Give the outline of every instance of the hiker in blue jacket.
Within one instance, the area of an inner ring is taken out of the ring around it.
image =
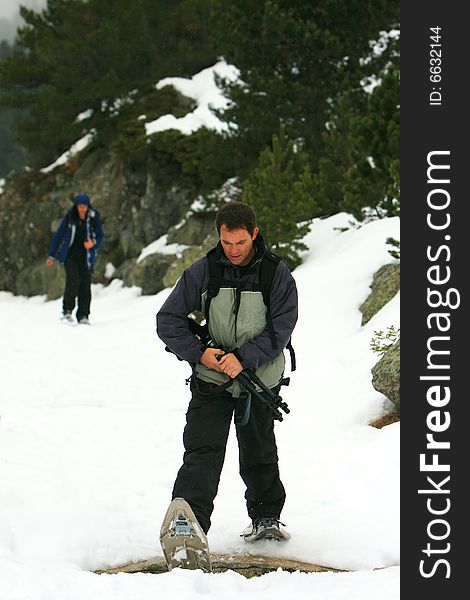
[[[74,199],[73,205],[62,220],[52,240],[49,251],[46,265],[51,266],[56,259],[65,266],[66,281],[63,299],[63,320],[73,322],[72,313],[78,303],[76,318],[79,324],[89,324],[89,318],[91,298],[91,277],[96,258],[97,252],[103,242],[104,236],[99,213],[91,204],[88,194],[78,194]]]
[[[240,384],[233,379],[247,368],[253,370],[268,389],[278,391],[283,377],[285,362],[283,351],[288,345],[297,320],[298,302],[295,282],[286,264],[269,253],[257,226],[255,213],[246,203],[229,201],[216,214],[216,226],[220,238],[217,247],[186,269],[157,315],[157,333],[171,351],[192,365],[191,396],[183,437],[185,452],[173,489],[172,498],[183,498],[190,506],[204,532],[208,531],[224,459],[231,419],[241,394]],[[252,400],[248,422],[242,426],[235,423],[239,449],[240,474],[246,486],[245,498],[248,514],[252,522],[244,535],[246,542],[261,539],[286,539],[286,534],[280,528],[280,516],[285,500],[285,490],[280,478],[273,419],[261,401]],[[190,330],[187,317],[193,310],[199,310],[206,316],[212,347],[207,346]],[[267,273],[266,262],[273,264],[266,303],[262,272]],[[214,273],[217,269],[220,279],[214,291]]]

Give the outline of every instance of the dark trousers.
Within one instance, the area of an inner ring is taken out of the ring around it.
[[[78,299],[77,318],[88,317],[90,312],[91,294],[91,270],[87,268],[86,257],[80,256],[71,256],[66,259],[65,264],[66,281],[63,299],[63,312],[72,312],[74,308]]]
[[[216,393],[206,394],[214,389],[213,385],[193,378],[191,385],[192,396],[186,416],[186,424],[183,436],[185,450],[182,465],[178,473],[173,489],[172,498],[180,497],[185,499],[193,510],[203,530],[207,533],[210,527],[213,508],[225,455],[227,441],[234,408],[234,400],[230,394],[224,391]],[[239,448],[239,460],[240,474],[246,486],[245,496],[248,513],[251,519],[262,517],[279,518],[285,501],[285,491],[279,476],[278,459],[273,420],[266,412],[264,403],[254,397],[251,403],[251,411],[248,423],[244,426],[235,426]]]

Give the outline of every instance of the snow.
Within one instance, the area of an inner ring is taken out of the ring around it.
[[[183,117],[178,118],[171,114],[164,115],[153,121],[144,123],[147,135],[170,129],[180,130],[186,136],[196,131],[202,126],[221,132],[228,129],[227,123],[223,122],[214,115],[213,109],[225,109],[230,102],[223,95],[216,83],[216,77],[233,81],[237,80],[239,76],[239,71],[235,66],[227,64],[223,58],[214,65],[199,72],[189,79],[178,77],[168,77],[161,80],[155,85],[156,89],[171,85],[187,97],[196,100],[196,108]],[[92,141],[97,131],[92,129],[76,142],[65,152],[51,164],[41,169],[42,173],[49,173],[57,167],[65,164],[74,156],[86,148]],[[113,115],[117,114],[122,106],[133,102],[133,97],[137,94],[137,90],[132,90],[126,97],[117,99],[109,106],[103,102],[102,111],[109,110]],[[92,116],[92,109],[80,113],[76,119],[79,123],[84,121]],[[139,115],[138,120],[145,121],[147,115]]]
[[[175,77],[168,77],[161,80],[155,85],[158,90],[168,85],[172,85],[185,96],[194,99],[197,104],[196,108],[183,117],[178,118],[171,114],[164,115],[153,121],[145,123],[146,134],[150,135],[154,133],[170,129],[176,129],[187,135],[191,134],[200,128],[205,127],[219,131],[227,131],[228,125],[217,118],[211,109],[225,109],[228,105],[228,101],[221,92],[216,83],[216,76],[233,81],[239,77],[239,71],[234,65],[228,65],[223,59],[213,66],[205,69],[195,75],[190,79]]]
[[[108,262],[105,267],[105,272],[104,274],[107,279],[111,279],[113,275],[116,270],[116,268],[112,263]]]
[[[181,258],[184,251],[189,248],[189,246],[175,243],[171,244],[167,244],[167,240],[168,236],[165,234],[142,249],[141,253],[137,259],[137,263],[141,262],[148,256],[156,253],[165,254],[173,254],[177,256],[177,258]]]
[[[391,40],[395,39],[400,37],[400,31],[396,29],[392,29],[388,31],[380,31],[378,40],[369,40],[369,46],[371,51],[368,56],[360,59],[360,64],[365,65],[371,62],[375,58],[379,57],[387,48]],[[382,84],[382,79],[376,75],[372,75],[366,77],[361,80],[361,85],[366,93],[371,94],[374,90],[377,87]]]
[[[117,116],[122,108],[126,106],[134,103],[134,98],[138,93],[138,89],[134,89],[129,91],[126,95],[116,98],[113,102],[103,101],[101,103],[101,111],[104,112],[108,111],[113,117]]]
[[[93,113],[93,110],[91,109],[87,109],[87,110],[80,113],[76,118],[76,122],[81,122],[88,119],[92,117]]]
[[[54,162],[48,166],[39,170],[44,173],[48,173],[54,169],[58,166],[66,164],[72,157],[83,150],[92,142],[95,132],[93,129],[91,132],[86,134],[71,146],[71,148],[65,152]]]
[[[341,232],[352,219],[343,213],[314,223],[306,239],[305,263],[294,272],[300,299],[299,322],[292,338],[299,366],[282,395],[292,411],[276,426],[282,478],[288,494],[282,518],[293,538],[285,544],[245,545],[239,535],[248,522],[238,470],[236,439],[232,430],[208,539],[213,552],[263,553],[306,561],[352,572],[303,574],[279,571],[249,580],[236,573],[211,574],[176,570],[167,574],[96,575],[92,571],[161,555],[158,534],[182,457],[182,433],[190,390],[184,384],[190,368],[165,351],[155,332],[155,314],[170,290],[143,297],[139,288],[126,288],[116,279],[108,286],[94,285],[90,328],[60,323],[61,300],[46,302],[45,297],[23,298],[0,291],[0,350],[2,354],[2,393],[0,399],[0,593],[1,600],[115,600],[169,598],[267,598],[275,600],[288,597],[360,600],[399,598],[399,422],[379,430],[367,425],[390,405],[372,386],[370,369],[379,358],[368,347],[375,330],[399,325],[399,293],[362,328],[359,306],[368,295],[373,274],[380,266],[392,261],[385,238],[399,239],[399,218],[387,218]]]

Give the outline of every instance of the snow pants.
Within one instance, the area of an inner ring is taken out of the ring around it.
[[[86,260],[86,256],[71,256],[67,258],[64,264],[66,276],[66,281],[63,299],[63,313],[73,311],[78,300],[77,316],[77,320],[84,317],[88,317],[90,312],[91,296],[91,270],[87,268]]]
[[[210,518],[213,510],[224,460],[228,436],[235,405],[235,401],[231,394],[225,391],[215,391],[216,385],[199,380],[194,375],[191,381],[192,396],[186,416],[186,424],[183,435],[184,449],[183,464],[178,473],[173,489],[172,498],[182,497],[189,503],[205,533],[209,530],[211,523]],[[255,397],[251,402],[251,411],[247,426],[235,426],[239,449],[239,470],[246,487],[245,499],[249,517],[253,520],[262,517],[269,517],[279,519],[286,497],[284,487],[280,479],[278,465],[278,457],[272,417],[266,412],[265,404]]]

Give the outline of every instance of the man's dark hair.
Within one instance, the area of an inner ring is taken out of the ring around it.
[[[217,212],[215,222],[218,233],[220,234],[220,229],[222,225],[225,225],[228,230],[233,230],[239,228],[245,228],[251,236],[256,225],[256,215],[250,206],[244,202],[236,201],[231,201],[221,207]]]

